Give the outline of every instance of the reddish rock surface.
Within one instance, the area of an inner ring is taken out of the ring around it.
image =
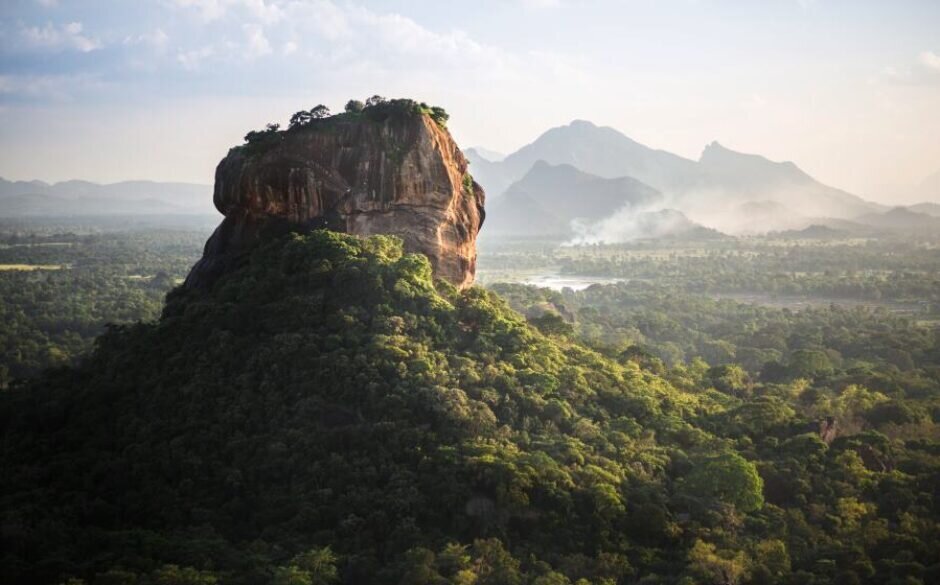
[[[234,148],[217,166],[214,193],[215,207],[226,216],[206,244],[203,258],[194,266],[184,285],[190,288],[206,288],[220,275],[233,266],[268,233],[281,233],[289,229],[324,227],[357,235],[392,234],[403,238],[406,251],[427,254],[436,275],[462,288],[473,283],[476,261],[476,238],[484,217],[484,191],[468,177],[468,162],[446,129],[424,114],[404,114],[377,121],[360,116],[339,116],[281,133],[265,144]]]

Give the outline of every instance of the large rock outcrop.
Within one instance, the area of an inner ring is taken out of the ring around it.
[[[313,122],[287,131],[260,133],[262,138],[231,150],[216,168],[214,206],[226,216],[207,242],[202,259],[192,269],[184,284],[188,288],[205,288],[244,257],[262,238],[288,230],[324,227],[356,235],[391,234],[402,237],[406,251],[427,254],[436,275],[462,288],[473,283],[476,260],[476,238],[484,217],[484,191],[468,174],[468,162],[446,129],[425,113],[404,111],[381,117],[345,114]]]

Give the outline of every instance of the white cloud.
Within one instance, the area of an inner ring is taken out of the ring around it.
[[[285,10],[288,16],[288,20],[304,28],[311,28],[322,37],[330,40],[334,40],[349,37],[352,32],[347,14],[350,10],[341,8],[329,0],[317,0],[307,1],[295,0],[288,3]]]
[[[199,12],[201,18],[206,21],[211,21],[219,19],[225,14],[227,7],[223,0],[173,0],[174,4],[185,9],[193,9]]]
[[[247,41],[247,53],[250,58],[255,58],[270,54],[272,50],[269,42],[265,35],[263,28],[259,25],[253,24],[242,25]]]
[[[364,86],[389,92],[399,87],[448,88],[471,79],[490,88],[543,86],[561,82],[588,85],[596,82],[593,64],[554,53],[540,52],[514,52],[481,41],[459,29],[434,30],[403,14],[365,6],[358,2],[339,0],[169,0],[182,10],[189,11],[204,23],[206,34],[176,48],[176,62],[186,70],[203,70],[210,62],[215,66],[251,66],[251,61],[276,54],[288,58],[279,64],[265,61],[266,65],[292,67],[303,65],[315,69],[320,77],[342,86]],[[434,90],[445,95],[448,89]]]
[[[180,8],[196,10],[201,19],[207,22],[218,20],[226,16],[231,8],[242,9],[254,19],[265,24],[273,24],[283,19],[283,12],[278,3],[272,0],[173,0],[174,4]]]
[[[267,2],[265,0],[240,0],[240,4],[257,20],[267,25],[273,24],[281,20],[285,16],[282,10],[275,1]]]
[[[83,25],[79,22],[73,22],[62,25],[56,25],[49,23],[42,27],[21,27],[20,34],[26,47],[50,50],[76,50],[82,52],[89,52],[101,48],[102,44],[99,39],[83,34]]]
[[[58,0],[36,0],[36,3],[42,6],[47,8],[56,7],[58,4]]]
[[[177,53],[177,60],[184,69],[192,71],[198,69],[203,61],[215,54],[215,49],[211,46],[204,46],[199,48],[187,51],[181,51]]]
[[[143,45],[152,47],[156,49],[161,49],[165,48],[169,40],[169,36],[160,28],[156,28],[153,32],[125,37],[124,42],[125,45]]]
[[[893,66],[885,67],[881,72],[881,79],[891,84],[921,86],[936,86],[940,80],[940,55],[931,51],[924,51],[918,55],[916,61],[912,64],[901,66]],[[876,78],[874,82],[880,81]]]
[[[936,72],[940,72],[940,55],[937,54],[930,51],[924,51],[919,56],[919,60],[920,64],[927,68]]]

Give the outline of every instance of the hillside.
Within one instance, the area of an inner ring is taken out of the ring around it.
[[[661,194],[654,189],[630,177],[607,179],[586,173],[566,164],[554,165],[538,160],[523,178],[512,184],[504,195],[490,206],[487,234],[504,234],[566,238],[575,234],[573,224],[590,224],[606,218],[623,208],[636,208],[654,203],[661,199]]]
[[[342,557],[343,582],[395,582],[416,558],[414,546],[440,550],[447,543],[495,537],[472,548],[509,546],[516,560],[535,554],[576,576],[621,578],[637,569],[667,571],[683,558],[688,538],[680,537],[665,501],[693,471],[684,461],[718,451],[739,459],[683,420],[714,406],[706,397],[678,392],[663,380],[532,328],[494,296],[476,288],[462,292],[433,282],[426,258],[402,253],[401,242],[387,237],[359,238],[318,230],[307,236],[287,235],[255,251],[246,266],[222,278],[210,292],[179,290],[171,295],[160,323],[114,328],[100,340],[94,356],[78,369],[53,372],[32,386],[1,396],[3,479],[3,582],[54,583],[64,575],[86,576],[112,568],[144,573],[166,563],[210,568],[231,583],[264,582],[275,568],[308,548],[328,546]],[[759,481],[750,465],[741,462],[741,480],[758,491],[714,496],[747,511],[760,507]],[[653,555],[627,559],[631,542],[672,543]]]
[[[911,210],[911,211],[928,215],[935,217],[940,217],[940,204],[928,202],[907,206],[907,209]]]
[[[400,240],[382,235],[365,239],[319,230],[272,239],[208,290],[176,289],[158,323],[111,328],[80,368],[53,371],[35,382],[0,395],[0,509],[3,582],[60,583],[70,576],[98,583],[519,583],[635,583],[679,582],[722,583],[721,570],[743,583],[802,583],[824,570],[886,583],[891,575],[938,576],[937,537],[936,507],[931,494],[938,459],[928,443],[897,443],[875,432],[854,432],[828,443],[817,437],[818,421],[797,414],[785,397],[802,383],[771,385],[753,397],[739,371],[697,363],[669,369],[636,346],[613,360],[572,341],[571,326],[549,311],[528,324],[491,292],[433,281],[426,257],[404,254]],[[926,416],[854,385],[834,404],[889,426]],[[804,363],[792,361],[793,376],[825,377],[808,352]],[[608,322],[604,314],[589,312],[581,318]],[[888,543],[906,538],[903,553]]]
[[[634,179],[595,178],[572,167],[541,163],[517,198],[522,216],[535,223],[546,200],[573,215],[587,211],[603,218],[585,226],[585,243],[665,237],[696,240],[680,254],[640,243],[625,262],[600,247],[584,247],[558,267],[564,273],[630,270],[626,283],[558,294],[520,286],[500,288],[529,321],[495,293],[474,286],[477,233],[483,224],[485,196],[448,131],[446,111],[410,100],[375,98],[331,117],[324,106],[296,113],[286,131],[272,124],[229,151],[217,167],[214,201],[224,218],[184,283],[170,291],[158,321],[110,326],[83,360],[4,387],[0,400],[0,582],[51,585],[615,585],[929,583],[940,579],[937,419],[936,333],[883,311],[861,338],[851,336],[861,315],[830,308],[827,322],[786,312],[755,312],[734,303],[677,298],[676,276],[699,274],[698,292],[745,282],[759,253],[726,253],[701,241],[725,238],[673,209],[637,211],[628,204],[659,195]],[[51,226],[51,239],[13,233],[5,252],[11,261],[50,266],[59,245],[79,241]],[[19,281],[31,286],[9,313],[43,305],[52,291],[80,284],[66,272],[52,289],[43,270],[27,270]],[[774,277],[828,271],[824,262],[797,247],[771,253]],[[89,275],[94,284],[111,274],[124,286],[151,280],[126,258],[138,254],[122,240],[113,259],[125,267]],[[907,292],[932,286],[919,263],[931,250],[912,248]],[[868,272],[845,256],[870,252],[867,245],[816,250],[857,272]],[[654,285],[642,275],[660,261],[672,262],[669,286]],[[70,339],[67,322],[42,316],[42,324]],[[34,353],[43,349],[12,334],[9,347]],[[152,274],[154,291],[178,281],[168,272]],[[89,280],[75,295],[106,302]],[[76,263],[96,260],[92,253],[68,247]],[[658,308],[636,311],[635,300]],[[892,253],[878,261],[898,265]]]
[[[926,213],[917,212],[908,208],[898,207],[882,213],[867,214],[858,218],[858,222],[886,232],[909,235],[934,235],[940,232],[940,217],[935,217]]]

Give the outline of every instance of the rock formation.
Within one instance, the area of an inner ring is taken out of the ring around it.
[[[235,265],[264,237],[293,229],[327,228],[358,235],[391,234],[402,237],[406,251],[426,254],[436,275],[462,288],[473,283],[476,260],[476,238],[484,217],[484,190],[470,178],[466,159],[444,126],[425,113],[411,106],[413,102],[402,100],[408,107],[349,113],[309,122],[286,131],[270,130],[249,135],[249,144],[232,149],[215,170],[214,205],[226,217],[206,243],[203,258],[195,265],[186,280],[186,288],[205,288]]]

